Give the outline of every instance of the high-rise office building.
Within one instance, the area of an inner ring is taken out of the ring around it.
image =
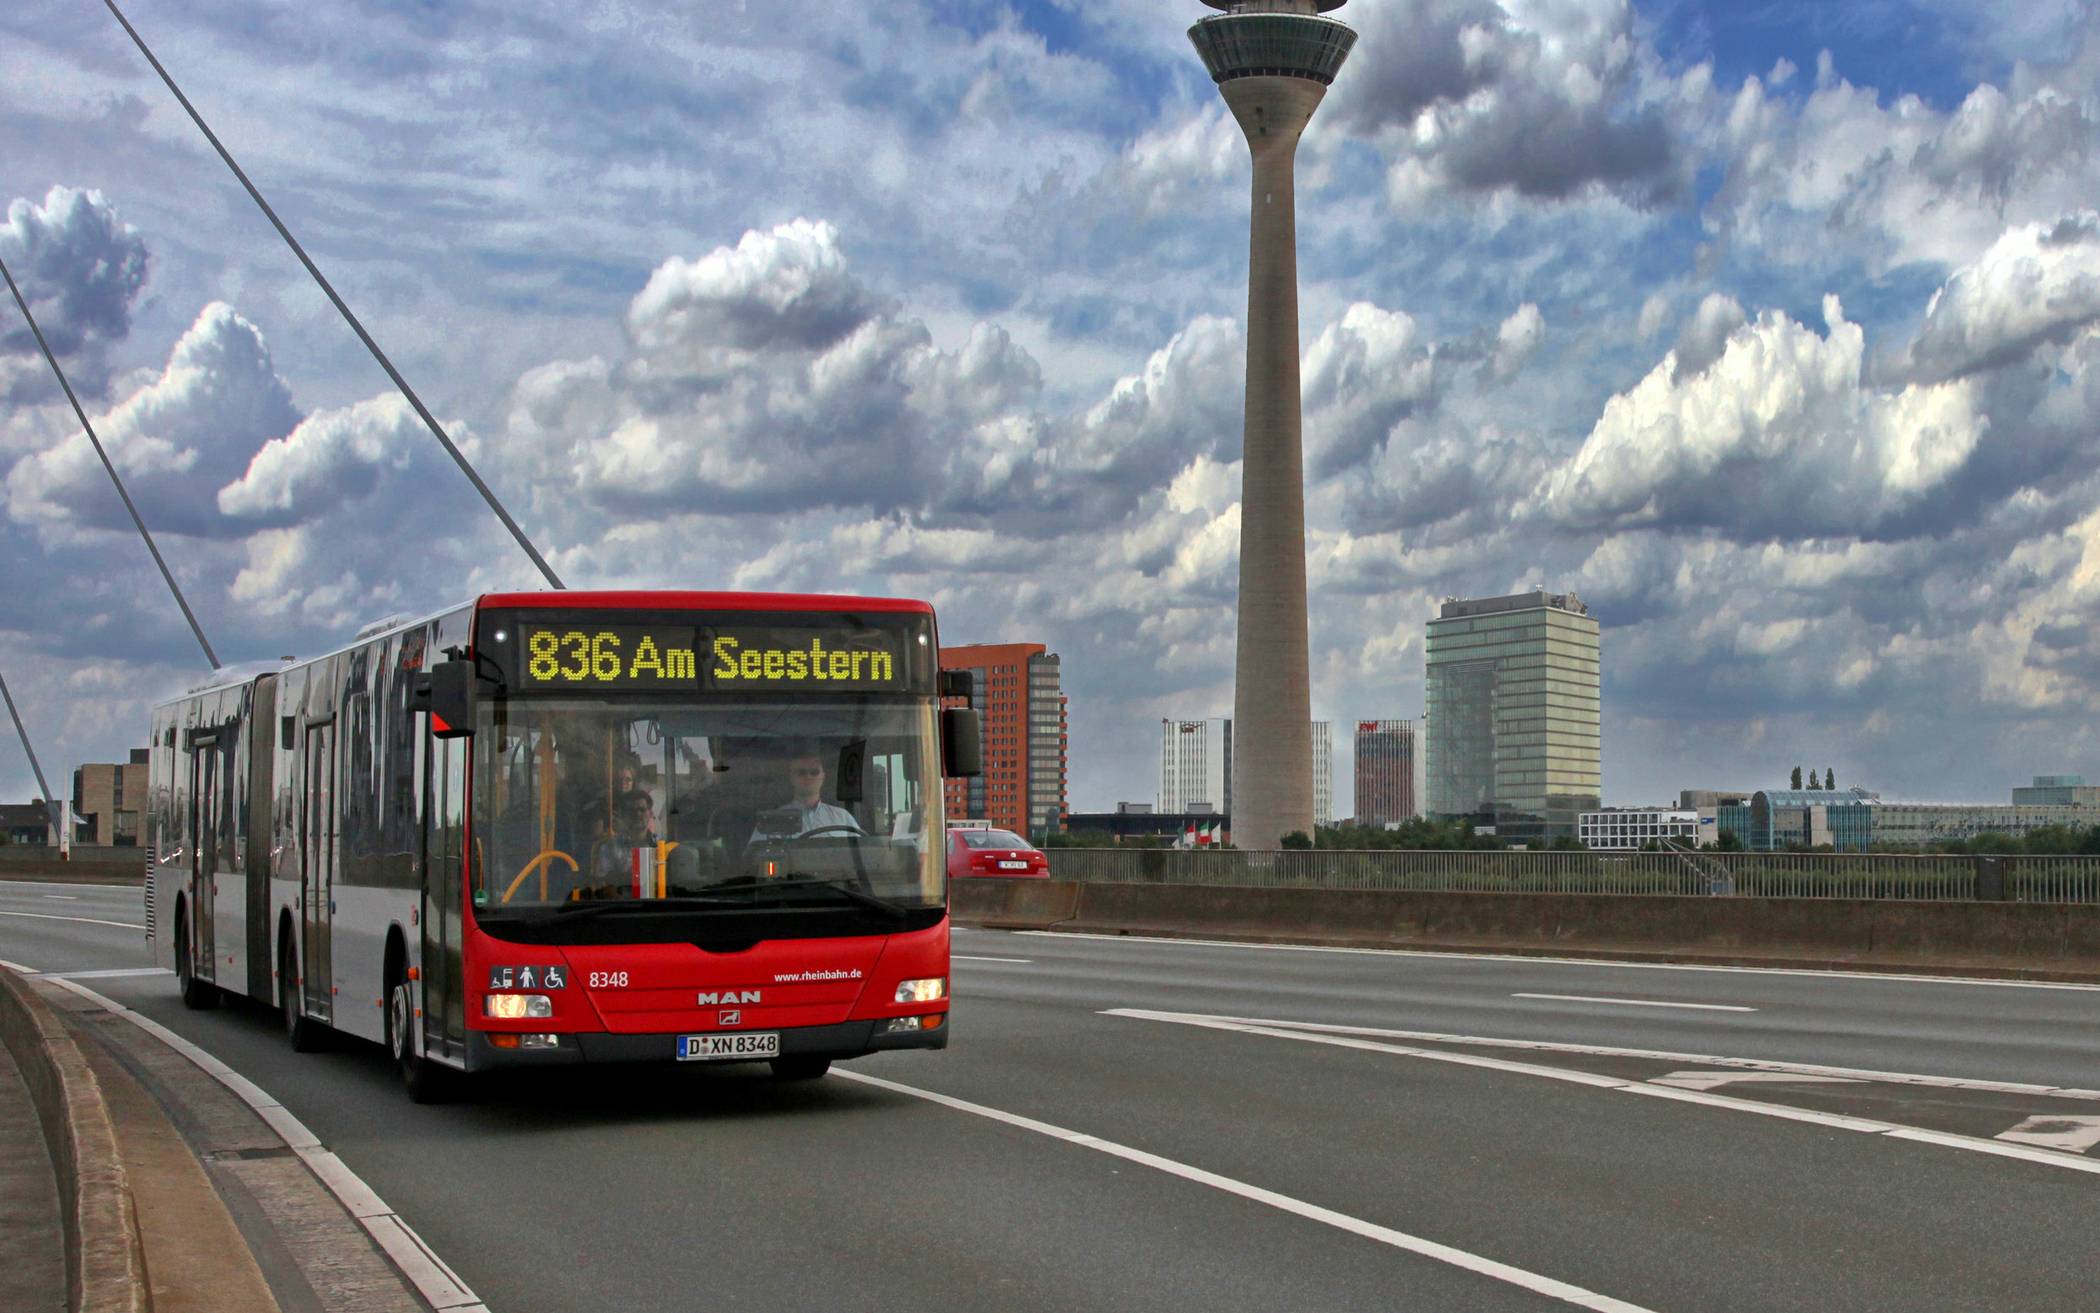
[[[1186,814],[1207,812],[1230,816],[1233,798],[1233,722],[1229,717],[1200,720],[1162,719],[1161,728],[1160,786],[1156,809],[1161,813]]]
[[[978,778],[946,780],[946,811],[950,819],[983,819],[1027,837],[1062,828],[1068,808],[1068,703],[1061,690],[1061,660],[1039,643],[945,646],[941,652],[942,669],[970,672],[973,687],[972,704],[982,712],[984,772]]]
[[[1446,601],[1426,630],[1426,811],[1437,818],[1471,817],[1494,826],[1499,837],[1532,845],[1578,834],[1580,812],[1601,807],[1600,625],[1576,595],[1536,591],[1501,597]]]
[[[1333,750],[1331,724],[1326,721],[1312,721],[1311,726],[1314,796],[1314,820],[1317,825],[1326,826],[1334,822],[1333,793]]]
[[[1205,0],[1223,13],[1202,19],[1187,33],[1248,141],[1253,164],[1248,295],[1240,554],[1234,712],[1245,757],[1237,768],[1239,803],[1234,818],[1236,844],[1247,849],[1276,849],[1285,833],[1311,831],[1315,816],[1310,704],[1294,174],[1297,142],[1357,39],[1351,27],[1324,15],[1345,0]]]
[[[1377,826],[1402,822],[1418,814],[1415,778],[1417,769],[1417,723],[1410,720],[1373,720],[1357,722],[1354,744],[1355,821],[1363,825]]]

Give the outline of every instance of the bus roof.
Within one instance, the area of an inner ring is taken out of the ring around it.
[[[842,595],[664,590],[543,590],[530,592],[490,593],[477,598],[477,608],[634,609],[759,611],[846,611],[932,614],[929,602],[910,599]]]

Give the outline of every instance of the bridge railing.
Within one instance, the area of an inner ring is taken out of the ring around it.
[[[1048,853],[1052,878],[1081,882],[1440,892],[1513,892],[1931,900],[1999,899],[2040,902],[2100,903],[2100,856],[1978,858],[1962,855],[1670,852],[1607,853],[1587,852],[1377,850],[1289,850],[1273,852],[1115,848],[1052,848]]]

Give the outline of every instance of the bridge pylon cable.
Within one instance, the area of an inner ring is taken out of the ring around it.
[[[54,352],[35,320],[25,297],[1,260],[0,273],[73,408],[82,427],[113,483],[125,507],[211,666],[217,671],[221,664],[186,598],[156,544],[141,515],[88,418]]]
[[[454,442],[344,301],[169,74],[113,0],[103,2],[212,147],[255,202],[346,322],[549,584],[557,591],[566,587]]]
[[[0,700],[4,700],[30,764],[50,816],[51,828],[55,839],[64,824],[58,801],[51,792],[4,678],[0,675]]]

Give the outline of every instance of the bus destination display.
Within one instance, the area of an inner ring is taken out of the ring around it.
[[[717,691],[904,691],[909,684],[897,634],[869,628],[731,626],[708,628],[684,626],[566,623],[519,625],[521,648],[517,658],[520,691],[588,690],[615,691],[699,687]]]

